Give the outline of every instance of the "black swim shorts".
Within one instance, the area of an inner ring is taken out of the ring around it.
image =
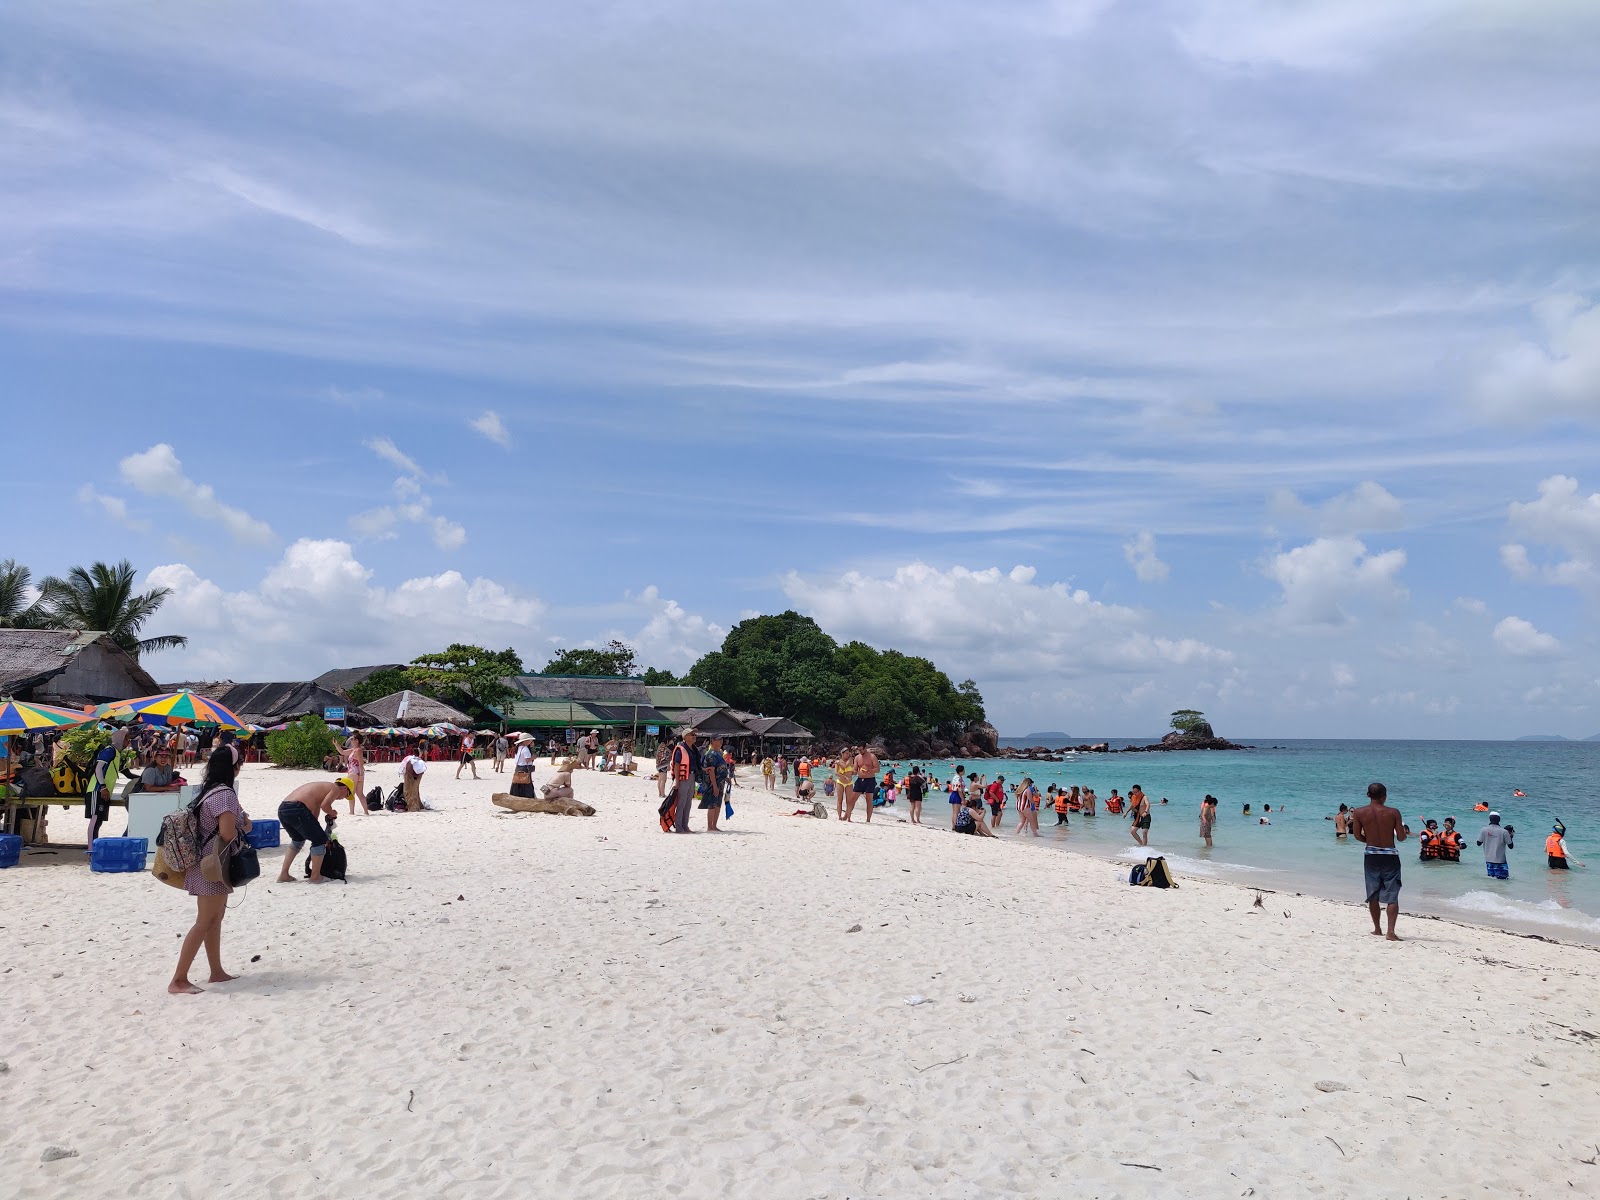
[[[283,832],[287,833],[296,851],[308,841],[314,846],[325,846],[329,841],[328,835],[305,805],[299,802],[284,801],[279,805],[278,818]]]
[[[854,780],[853,787],[853,791],[858,794],[870,794],[875,792],[877,787],[876,777],[858,777]]]

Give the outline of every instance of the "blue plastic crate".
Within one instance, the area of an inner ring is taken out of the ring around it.
[[[117,838],[103,837],[95,839],[91,854],[91,871],[107,873],[140,872],[145,871],[148,846],[148,838]]]
[[[0,868],[8,868],[18,865],[23,845],[23,838],[17,835],[0,835]]]
[[[258,850],[276,848],[281,845],[281,828],[279,820],[257,819],[253,821],[251,831],[246,835],[249,845]]]

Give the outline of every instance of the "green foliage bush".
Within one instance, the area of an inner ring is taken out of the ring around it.
[[[287,729],[270,733],[266,737],[266,752],[269,759],[279,767],[303,769],[321,769],[327,756],[338,748],[334,736],[320,716],[308,714]]]
[[[62,744],[68,757],[81,766],[91,763],[98,751],[111,742],[111,730],[101,729],[96,721],[76,727],[65,732],[62,737]]]

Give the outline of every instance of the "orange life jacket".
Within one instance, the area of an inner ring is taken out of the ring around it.
[[[1473,811],[1478,811],[1485,812],[1489,811],[1489,806],[1484,803],[1475,804]]]
[[[1446,830],[1441,833],[1439,853],[1442,859],[1448,861],[1459,861],[1464,840],[1460,832],[1456,830]]]
[[[672,778],[680,782],[690,780],[691,774],[690,756],[687,748],[681,744],[673,750]]]
[[[1068,798],[1066,793],[1057,793],[1054,802],[1054,808],[1057,813],[1063,813],[1068,811]]]
[[[1425,860],[1438,859],[1440,852],[1440,835],[1438,831],[1424,828],[1418,835],[1418,839],[1421,846],[1421,858]]]
[[[1561,845],[1562,835],[1553,832],[1546,840],[1546,852],[1548,857],[1562,859],[1566,857]]]
[[[1123,810],[1123,800],[1118,797],[1114,797],[1106,801],[1106,808],[1109,813],[1114,814],[1120,814]]]

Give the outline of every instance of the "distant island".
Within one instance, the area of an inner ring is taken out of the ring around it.
[[[1049,731],[1031,733],[1015,739],[1033,744],[1038,744],[1050,741],[1059,741],[1068,742],[1072,740],[1069,734],[1059,731]]]
[[[1514,740],[1521,742],[1565,742],[1571,740],[1562,735],[1524,735]]]

